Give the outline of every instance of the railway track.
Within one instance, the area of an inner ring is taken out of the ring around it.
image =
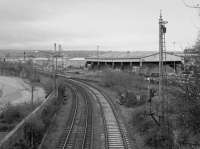
[[[71,86],[73,97],[73,101],[71,110],[70,115],[71,115],[66,124],[66,126],[60,138],[56,147],[58,149],[88,149],[92,148],[92,137],[93,133],[92,110],[92,106],[87,94],[83,88],[72,83],[72,82],[70,83],[74,86],[72,88]],[[83,97],[82,98],[82,99],[79,98]],[[81,106],[82,104],[82,108]]]
[[[103,119],[104,127],[105,143],[104,145],[105,149],[127,149],[131,148],[128,138],[128,134],[122,122],[118,120],[116,112],[113,105],[110,102],[107,96],[99,90],[93,86],[83,81],[78,80],[71,80],[77,83],[86,88],[87,88],[93,96],[98,102],[101,108],[101,114]]]

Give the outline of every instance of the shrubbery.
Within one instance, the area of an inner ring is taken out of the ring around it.
[[[24,133],[25,139],[24,137],[25,142],[23,143],[26,143],[26,146],[31,147],[31,146],[35,148],[39,145],[42,139],[43,135],[45,131],[45,125],[40,117],[36,117],[36,116],[34,117],[29,121],[25,123],[24,129]]]
[[[155,126],[153,127],[148,129],[148,134],[147,132],[144,138],[146,139],[144,139],[145,143],[147,146],[159,149],[168,149],[173,147],[174,141],[173,134],[171,130],[167,130],[169,129],[166,125],[166,127]]]
[[[146,87],[146,83],[143,77],[136,74],[125,72],[114,72],[110,70],[108,70],[103,73],[101,85],[111,88],[117,92],[120,100],[120,104],[124,105],[128,107],[132,107],[137,106],[144,104],[144,103],[146,99],[146,95],[144,91],[145,91]]]
[[[25,77],[29,79],[32,78],[33,74],[34,76],[33,71],[33,66],[31,61],[27,61],[26,63],[18,63],[4,62],[0,62],[1,74],[6,75],[16,76],[20,76]]]
[[[150,117],[147,117],[145,111],[142,109],[138,109],[140,110],[136,110],[133,114],[133,118],[132,123],[133,125],[137,130],[139,132],[142,134],[146,133],[148,130],[148,128],[153,126],[154,124],[152,123],[154,122],[149,119],[146,119]]]
[[[143,77],[136,74],[125,72],[114,72],[110,70],[108,70],[104,72],[102,78],[102,85],[106,86],[107,87],[117,87],[118,89],[127,90],[131,88],[134,89],[132,88],[136,89],[141,90],[146,88],[146,83]]]
[[[152,118],[145,113],[144,108],[140,108],[142,109],[136,110],[133,114],[133,118],[132,123],[137,132],[142,136],[144,141],[144,145],[152,148],[163,149],[168,149],[170,145],[170,147],[171,149],[174,144],[174,137],[171,127],[168,127],[169,124],[165,123],[165,124],[161,126],[156,123]]]
[[[14,105],[8,104],[6,106],[2,112],[1,111],[0,118],[0,123],[3,124],[14,124],[20,121],[32,111],[41,103],[34,103],[33,105],[29,103],[25,103],[25,104]]]
[[[127,107],[132,107],[139,106],[145,103],[147,99],[146,95],[137,95],[133,92],[126,92],[125,94],[121,95],[120,96],[120,104],[121,104]]]
[[[58,98],[54,97],[48,104],[46,104],[41,114],[40,114],[33,118],[25,124],[24,129],[24,138],[13,144],[12,148],[26,147],[27,149],[32,147],[33,148],[37,148],[38,144],[40,143],[45,132],[48,128],[51,122],[53,117],[63,102],[63,97],[65,93],[65,90],[64,81],[60,79],[57,79],[58,93]],[[33,111],[40,103],[37,103],[33,105],[31,104],[26,104],[12,105],[8,104],[5,109],[4,109],[0,115],[0,130],[5,131],[9,131],[14,128],[19,121],[20,121]],[[1,73],[5,75],[18,76],[20,76],[27,79],[32,83],[34,84],[40,82],[40,80],[37,75],[36,77],[33,71],[33,66],[31,61],[30,61],[26,63],[0,63]],[[53,81],[50,77],[47,81],[43,81],[43,84],[40,83],[44,88],[46,92],[47,96],[46,97],[54,90]]]
[[[147,93],[147,82],[145,81],[143,76],[140,76],[136,74],[123,72],[116,72],[106,71],[103,76],[103,78],[102,85],[111,88],[117,92],[119,96],[120,102],[120,104],[125,105],[123,106],[135,108],[132,119],[132,123],[134,127],[136,132],[142,136],[144,144],[144,146],[147,146],[151,148],[164,149],[172,148],[174,144],[174,137],[173,130],[171,126],[173,124],[169,124],[169,120],[167,120],[167,118],[165,123],[161,125],[159,117],[155,115],[153,117],[149,111],[149,106],[143,104],[145,104],[145,103],[149,105],[150,104]],[[159,111],[160,105],[160,101],[157,99],[152,102],[151,105],[154,112]],[[175,109],[167,107],[169,108],[165,110],[171,110],[172,113]],[[157,85],[154,85],[153,88],[157,89]]]
[[[53,79],[49,78],[45,78],[45,80],[41,82],[42,85],[45,91],[46,95],[47,98],[48,96],[54,89],[54,84]]]
[[[61,82],[59,83],[58,84],[58,97],[53,97],[51,100],[47,101],[42,110],[41,113],[37,113],[37,115],[34,115],[31,119],[26,122],[23,128],[24,133],[24,137],[23,140],[20,140],[13,145],[16,146],[26,146],[27,149],[30,148],[36,149],[41,142],[43,137],[45,133],[49,127],[53,119],[53,117],[58,110],[60,106],[63,102],[63,97],[65,92],[65,88],[63,84]],[[14,110],[18,113],[20,113],[20,111],[16,110]],[[14,116],[15,118],[15,114],[10,114]]]
[[[59,107],[59,104],[57,104],[57,101],[55,97],[51,102],[52,103],[50,103],[44,107],[41,113],[41,118],[46,127],[48,127],[51,121],[53,116]]]

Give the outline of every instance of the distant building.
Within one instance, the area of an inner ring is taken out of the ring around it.
[[[81,68],[85,67],[85,62],[86,62],[85,58],[79,57],[74,57],[76,58],[72,58],[68,60],[68,67]]]
[[[45,57],[40,57],[36,58],[32,58],[33,63],[40,65],[46,65],[44,66],[48,65],[49,61],[49,59]]]
[[[194,65],[195,62],[198,55],[199,50],[194,48],[189,48],[184,50],[185,60],[185,65],[187,66]]]

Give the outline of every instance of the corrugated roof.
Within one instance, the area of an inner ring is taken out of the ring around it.
[[[44,57],[36,57],[38,58],[33,58],[33,60],[44,60],[45,61],[46,60],[47,62],[48,58]]]
[[[128,52],[121,52],[115,51],[113,52],[114,51],[107,53],[100,55],[99,54],[99,58],[138,58],[146,56],[153,54],[157,53],[154,51],[144,51],[140,52],[142,51]],[[97,58],[97,56],[92,56],[94,57],[89,57],[92,58]]]
[[[94,57],[86,58],[86,60],[99,61],[107,61],[111,60],[118,61],[139,61],[139,59],[143,61],[150,62],[155,62],[159,61],[159,53],[154,51],[146,51],[142,52],[138,51],[136,52],[114,52],[108,53],[101,55],[97,58],[98,57]],[[164,52],[163,60],[170,61],[182,61],[182,57],[175,54],[171,52],[167,52],[169,53],[166,53],[166,60],[165,58],[165,54]]]
[[[163,57],[163,61],[182,61],[182,58],[179,56],[173,55],[168,53],[165,55],[164,53]],[[152,55],[142,58],[142,61],[146,61],[150,62],[159,61],[159,54],[158,53],[153,55]]]
[[[74,57],[76,58],[72,58],[68,60],[79,61],[84,61],[85,59],[86,58],[78,57]]]

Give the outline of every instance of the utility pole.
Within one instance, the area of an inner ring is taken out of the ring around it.
[[[34,98],[34,87],[35,89],[34,84],[36,80],[36,70],[35,69],[37,68],[34,67],[34,63],[32,60],[32,75],[33,75],[31,79],[32,79],[31,82],[31,105],[33,110]]]
[[[58,53],[56,43],[55,43],[54,47],[55,45],[54,49],[55,47],[55,55],[56,61],[55,74],[57,73],[57,68],[58,58],[57,60],[58,56]]]
[[[26,52],[24,50],[24,63],[26,59]]]
[[[99,50],[100,46],[98,44],[97,46],[97,57],[99,60]]]
[[[33,84],[31,85],[31,105],[33,109],[33,100],[34,100],[34,85]],[[33,82],[32,82],[33,83]]]
[[[164,122],[164,118],[165,116],[164,112],[165,104],[163,93],[163,73],[164,75],[163,70],[163,58],[164,42],[165,44],[164,38],[165,40],[164,36],[165,38],[166,29],[165,24],[168,24],[166,23],[168,22],[163,20],[161,12],[160,11],[159,26],[159,99],[161,102],[161,122]]]
[[[56,93],[57,96],[57,85],[56,81],[57,69],[57,46],[55,42],[54,45],[54,53],[55,51],[54,56],[56,59],[55,65],[54,69],[55,67],[54,72],[54,89]],[[53,65],[54,65],[54,64],[53,63]]]
[[[99,56],[99,50],[100,46],[98,44],[97,46],[97,69],[101,68],[100,67]]]
[[[61,59],[61,68],[63,72],[64,66],[64,57],[63,59],[64,55],[62,53],[62,45],[60,43],[58,49],[59,50],[59,54],[58,54]]]

